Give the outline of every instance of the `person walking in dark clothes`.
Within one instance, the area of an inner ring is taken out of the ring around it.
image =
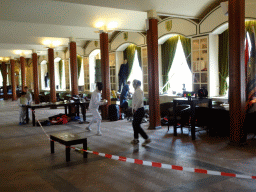
[[[139,134],[145,139],[144,143],[142,145],[144,146],[151,142],[151,141],[148,136],[141,127],[141,123],[143,118],[145,114],[144,109],[144,105],[143,100],[144,94],[142,90],[141,89],[141,81],[137,80],[134,80],[133,82],[133,86],[135,90],[132,101],[132,109],[134,114],[133,117],[133,122],[132,122],[134,133],[134,140],[131,141],[132,144],[138,144],[139,142]]]
[[[127,59],[125,59],[124,62],[125,63],[121,65],[120,68],[118,75],[119,77],[119,88],[118,92],[120,93],[121,92],[122,84],[124,88],[128,75],[128,66]]]

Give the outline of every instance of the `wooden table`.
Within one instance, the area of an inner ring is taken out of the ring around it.
[[[202,103],[208,103],[208,107],[211,108],[212,108],[212,99],[206,98],[201,98],[203,99],[197,98],[176,98],[173,100],[174,106],[173,104],[174,120],[174,136],[177,136],[177,127],[176,110],[176,106],[179,105],[186,104],[190,105],[191,115],[191,130],[192,140],[195,140],[195,108],[197,104]]]
[[[29,115],[28,111],[30,107],[34,112],[32,112],[32,122],[34,127],[35,125],[35,109],[40,108],[49,108],[53,107],[64,106],[65,108],[65,113],[67,116],[68,112],[67,113],[69,107],[69,115],[71,112],[71,107],[76,105],[81,106],[81,112],[83,116],[83,121],[86,122],[86,109],[87,109],[89,105],[89,101],[85,101],[87,102],[73,103],[47,103],[39,104],[23,105],[21,106],[26,108],[26,122],[28,125],[29,121]],[[79,115],[79,106],[76,113]]]
[[[62,132],[64,133],[59,133],[50,135],[50,147],[51,153],[54,153],[54,142],[58,142],[64,145],[65,145],[66,149],[66,162],[70,161],[70,150],[71,145],[83,144],[83,149],[86,150],[87,150],[87,138],[82,134],[75,134],[67,132]],[[83,158],[87,158],[87,152],[83,151]]]

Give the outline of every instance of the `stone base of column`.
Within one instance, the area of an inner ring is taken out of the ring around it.
[[[159,126],[149,126],[148,129],[150,130],[161,129],[163,127]]]
[[[245,141],[239,142],[232,141],[229,141],[228,143],[230,146],[241,147],[247,146],[249,144]]]

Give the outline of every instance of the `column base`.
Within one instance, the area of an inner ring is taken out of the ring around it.
[[[245,141],[241,142],[229,141],[228,143],[230,146],[241,147],[247,146],[249,144]]]
[[[161,129],[163,127],[159,126],[149,126],[148,129],[150,130]]]

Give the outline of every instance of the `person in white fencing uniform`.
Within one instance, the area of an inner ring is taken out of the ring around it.
[[[133,86],[135,90],[132,100],[133,121],[132,124],[134,132],[134,140],[131,141],[132,144],[138,144],[139,142],[139,134],[146,140],[141,144],[144,146],[151,142],[151,140],[142,128],[141,125],[142,120],[145,114],[144,109],[144,105],[143,100],[144,94],[142,90],[141,89],[141,81],[137,80],[134,80],[133,82]]]
[[[31,95],[32,90],[30,88],[29,90],[27,86],[24,87],[25,89],[27,101],[27,105],[30,105],[32,102],[32,93]],[[30,117],[30,110],[28,110],[28,117]],[[30,118],[29,119],[30,121]]]
[[[19,117],[19,125],[27,124],[25,122],[26,112],[26,108],[21,105],[27,105],[28,101],[26,97],[26,92],[22,92],[21,95],[21,96],[18,101],[19,107],[20,107],[19,112],[20,112]]]
[[[103,88],[103,84],[101,82],[97,82],[96,86],[96,90],[92,93],[91,99],[89,105],[89,109],[92,114],[93,114],[93,117],[91,121],[86,129],[86,130],[91,131],[91,128],[90,128],[94,121],[98,122],[97,123],[97,135],[99,136],[103,135],[102,134],[100,130],[101,120],[102,120],[101,116],[98,111],[99,105],[105,105],[109,102],[106,100],[105,99],[102,103],[101,100],[101,92]]]

